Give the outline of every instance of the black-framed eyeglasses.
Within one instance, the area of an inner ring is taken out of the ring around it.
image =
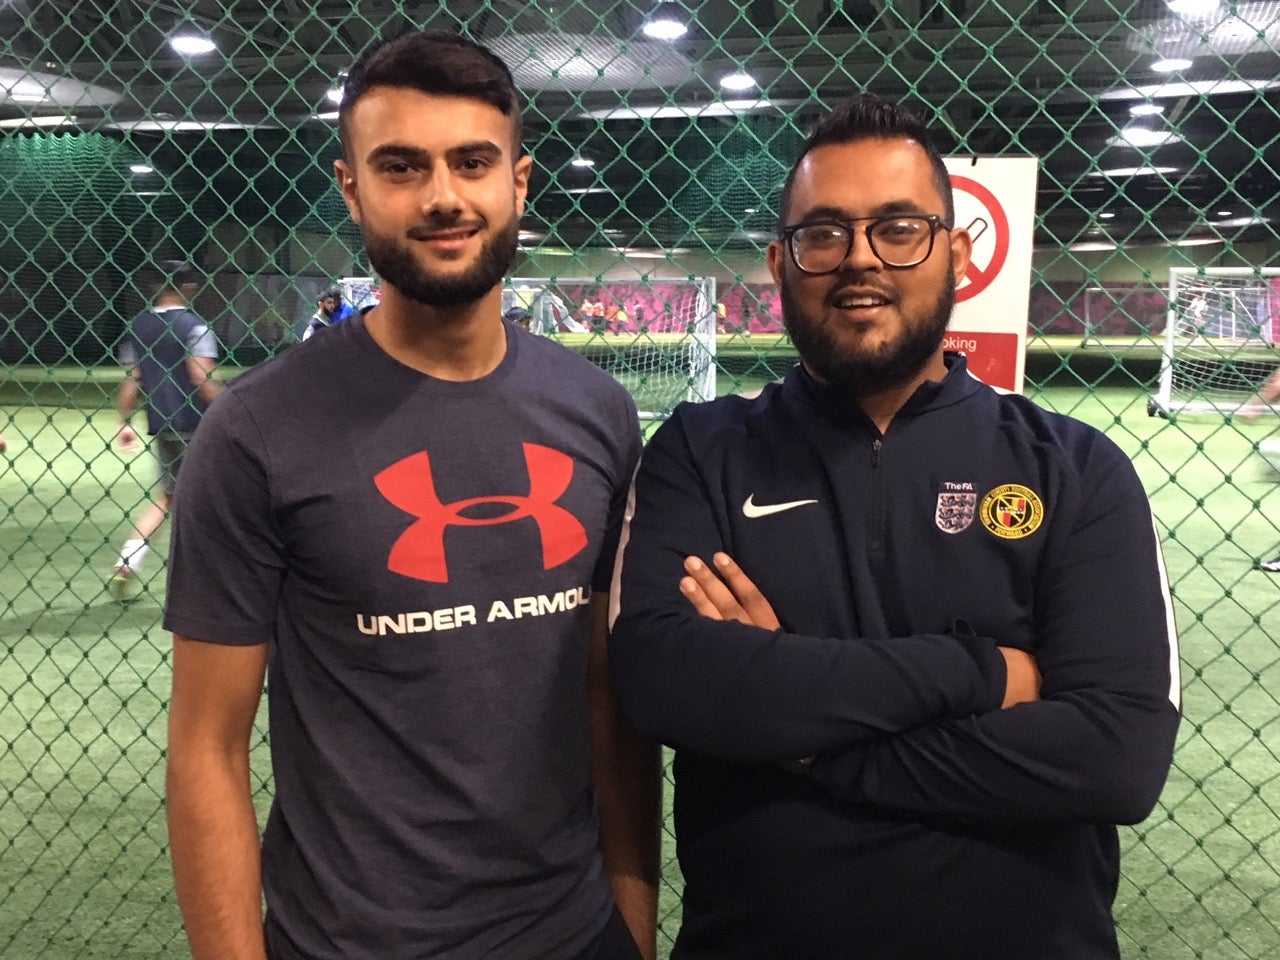
[[[782,237],[796,267],[805,273],[817,275],[831,273],[839,270],[853,249],[856,222],[868,221],[863,229],[873,253],[888,267],[905,268],[916,266],[929,258],[933,248],[936,231],[940,229],[949,231],[953,228],[937,215],[908,215],[859,218],[846,221],[819,221],[791,226],[782,230]]]

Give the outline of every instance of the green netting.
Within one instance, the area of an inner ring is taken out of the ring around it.
[[[1280,5],[1273,3],[922,0],[896,5],[874,0],[708,0],[676,4],[691,30],[673,43],[640,33],[656,2],[240,2],[10,2],[0,5],[0,430],[10,445],[0,461],[0,951],[10,958],[178,957],[186,954],[167,865],[162,803],[169,636],[159,627],[163,563],[153,562],[142,598],[122,607],[104,592],[121,540],[152,486],[153,460],[113,449],[114,351],[126,321],[143,305],[144,266],[164,258],[196,263],[205,278],[194,305],[219,335],[226,376],[291,346],[325,285],[369,272],[330,171],[338,147],[326,92],[371,39],[421,25],[463,30],[501,53],[528,97],[526,142],[536,165],[515,279],[538,278],[575,322],[547,331],[617,373],[657,415],[696,387],[695,358],[714,357],[715,393],[759,386],[794,363],[761,255],[775,225],[778,187],[808,124],[824,107],[859,89],[904,99],[932,121],[945,152],[1040,157],[1025,391],[1040,402],[1099,425],[1131,454],[1153,499],[1181,622],[1187,714],[1168,787],[1154,816],[1122,834],[1124,869],[1116,910],[1125,957],[1266,959],[1280,956],[1280,579],[1252,569],[1254,559],[1280,552],[1272,415],[1245,422],[1229,412],[1273,365],[1278,310],[1251,314],[1246,337],[1205,325],[1168,296],[1173,267],[1217,289],[1223,268],[1265,268],[1275,265],[1280,174]],[[668,843],[662,908],[664,953],[677,926],[679,877]],[[184,58],[166,44],[180,26],[212,37],[216,50]],[[259,798],[268,798],[269,769],[260,743],[254,755]],[[593,297],[626,314],[583,318],[581,303]],[[726,92],[719,78],[743,69],[758,86]],[[1169,74],[1152,71],[1157,57],[1189,60]],[[1128,108],[1149,101],[1164,112],[1135,119]],[[1160,394],[1162,375],[1179,377],[1181,394]]]

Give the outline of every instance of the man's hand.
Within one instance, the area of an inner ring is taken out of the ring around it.
[[[687,575],[680,580],[679,588],[699,614],[717,620],[732,620],[770,630],[780,629],[780,624],[769,602],[735,562],[726,553],[718,552],[713,556],[714,570],[697,557],[687,557],[684,564]]]
[[[128,423],[121,425],[117,435],[117,442],[122,452],[129,453],[133,452],[139,446],[139,439],[135,431]]]
[[[998,647],[1006,662],[1007,675],[1005,693],[1002,710],[1022,703],[1038,701],[1040,697],[1041,675],[1035,660],[1030,654],[1016,648]]]

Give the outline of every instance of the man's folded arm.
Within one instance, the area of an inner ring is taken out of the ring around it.
[[[616,574],[609,659],[623,706],[640,731],[672,746],[740,760],[787,761],[838,749],[867,738],[905,731],[938,719],[966,716],[1000,707],[1006,687],[1005,661],[993,640],[944,634],[852,642],[847,638],[810,636],[699,616],[679,590],[687,555],[709,558],[725,546],[708,490],[676,417],[664,424],[646,449],[633,488],[633,505]]]
[[[1128,488],[1104,490],[1094,516],[1079,524],[1042,574],[1037,596],[1040,642],[1035,654],[1043,675],[1042,700],[1009,710],[937,722],[814,760],[804,774],[840,799],[876,804],[899,812],[981,823],[1075,819],[1115,823],[1137,823],[1150,813],[1166,780],[1180,716],[1176,636],[1159,544],[1146,500],[1134,478]]]

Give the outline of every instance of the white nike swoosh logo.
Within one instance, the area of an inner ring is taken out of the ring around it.
[[[744,501],[742,509],[744,515],[748,518],[760,518],[810,504],[815,504],[819,501],[813,499],[800,500],[766,505],[758,505],[754,503],[754,493]]]

